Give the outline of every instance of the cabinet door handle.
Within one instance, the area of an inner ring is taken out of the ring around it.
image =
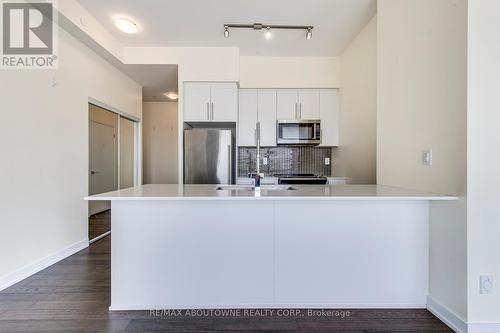
[[[212,101],[211,103],[211,120],[215,119],[214,118],[214,105]]]
[[[301,103],[299,103],[299,104],[299,120],[302,119],[302,113],[301,115],[302,109]]]
[[[207,107],[207,120],[210,120],[210,106],[209,102],[206,103]]]
[[[295,106],[295,119],[298,120],[298,103],[296,103]]]

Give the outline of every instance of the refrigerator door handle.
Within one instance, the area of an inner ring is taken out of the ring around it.
[[[214,118],[214,105],[212,101],[211,103],[211,120],[215,119]]]
[[[208,102],[206,103],[207,109],[207,120],[210,120],[210,103]]]
[[[228,145],[228,165],[229,171],[228,176],[229,174],[228,184],[232,184],[232,149],[231,145]]]

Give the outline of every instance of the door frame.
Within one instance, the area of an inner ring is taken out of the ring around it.
[[[116,108],[93,98],[89,96],[88,100],[88,104],[92,104],[99,107],[116,114],[120,117],[126,118],[134,123],[134,186],[142,185],[142,162],[141,158],[142,154],[142,124],[141,119],[133,115],[131,115]],[[118,125],[117,129],[118,139],[118,143],[117,148],[118,152],[117,177],[117,186],[120,190],[120,145],[121,141],[120,122],[118,118]],[[87,108],[87,115],[89,116],[88,106]]]

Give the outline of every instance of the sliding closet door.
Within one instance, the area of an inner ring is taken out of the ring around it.
[[[120,143],[120,181],[119,185],[120,189],[126,188],[134,186],[135,171],[135,123],[132,121],[123,117],[120,117],[120,137],[119,135]]]

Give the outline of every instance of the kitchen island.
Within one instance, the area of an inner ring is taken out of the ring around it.
[[[217,190],[217,185],[145,185],[89,197],[86,200],[112,200],[112,293],[110,310],[184,309],[205,308],[404,308],[425,307],[428,290],[428,242],[429,200],[457,200],[453,197],[377,185],[294,185],[292,190],[238,188]]]

